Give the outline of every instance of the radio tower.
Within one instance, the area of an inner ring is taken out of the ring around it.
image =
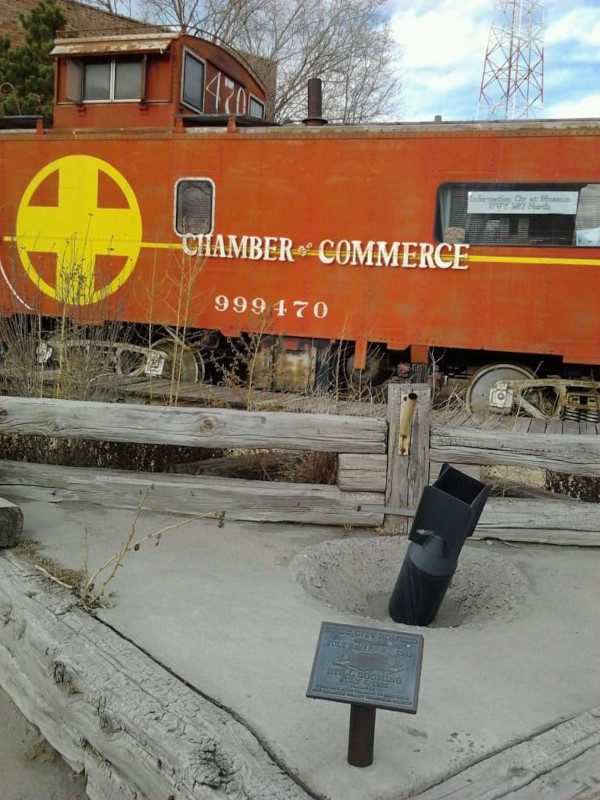
[[[484,66],[478,105],[477,118],[490,120],[535,118],[542,109],[543,101],[543,56],[544,8],[543,0],[494,0],[493,13]]]

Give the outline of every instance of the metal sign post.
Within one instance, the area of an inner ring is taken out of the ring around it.
[[[376,708],[352,703],[350,707],[350,719],[347,760],[349,764],[359,767],[371,766],[373,760],[375,727],[376,717]]]
[[[373,761],[375,724],[377,708],[416,714],[424,640],[421,635],[383,629],[323,622],[321,628],[307,693],[307,697],[351,704],[347,762],[356,767],[368,767]]]

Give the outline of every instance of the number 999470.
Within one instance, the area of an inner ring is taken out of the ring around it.
[[[288,315],[302,318],[313,316],[318,319],[322,319],[327,316],[329,310],[327,304],[321,300],[312,304],[307,301],[281,299],[274,303],[268,303],[262,296],[251,299],[241,296],[230,298],[225,295],[217,295],[214,300],[214,307],[217,312],[225,312],[229,310],[239,314],[252,313],[257,315],[268,314],[282,317]]]

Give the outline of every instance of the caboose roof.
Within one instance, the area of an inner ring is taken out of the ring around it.
[[[177,38],[177,34],[170,32],[160,32],[162,33],[130,34],[107,36],[55,39],[55,46],[49,55],[56,56],[88,55],[134,53],[163,53],[168,49],[172,41]]]

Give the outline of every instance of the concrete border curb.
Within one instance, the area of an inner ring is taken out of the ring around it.
[[[77,772],[85,770],[88,779],[87,792],[91,800],[220,800],[234,798],[253,800],[307,800],[312,796],[279,767],[257,739],[242,723],[185,684],[107,626],[74,606],[71,593],[49,585],[27,564],[8,553],[0,557],[0,683],[28,719]]]

